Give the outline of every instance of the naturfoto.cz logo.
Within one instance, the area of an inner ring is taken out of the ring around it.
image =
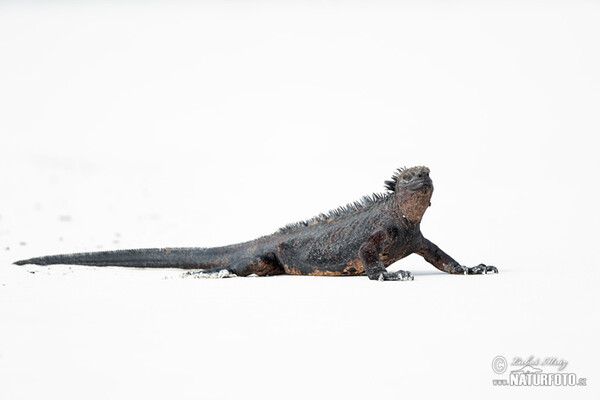
[[[575,373],[563,372],[569,363],[565,360],[554,357],[539,358],[532,356],[528,358],[515,357],[509,362],[505,357],[498,355],[492,361],[492,369],[496,374],[501,375],[511,368],[508,377],[504,379],[492,379],[493,386],[587,386],[587,378],[578,378]],[[544,368],[551,369],[550,371],[544,371]]]

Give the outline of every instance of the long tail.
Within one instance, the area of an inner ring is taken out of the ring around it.
[[[97,266],[116,266],[146,268],[171,268],[194,269],[205,269],[227,265],[233,260],[237,249],[233,245],[214,248],[171,248],[137,249],[81,253],[54,255],[46,256],[17,261],[13,264],[20,265],[33,264],[42,265],[63,264]]]

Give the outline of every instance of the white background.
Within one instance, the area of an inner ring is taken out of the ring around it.
[[[598,146],[593,137],[600,129],[600,6],[587,1],[471,2],[161,2],[0,2],[0,398],[185,398],[196,399],[423,398],[451,394],[465,398],[593,398],[598,396],[599,279],[598,244]],[[397,166],[429,165],[436,190],[421,227],[425,235],[463,264],[493,263],[501,272],[495,276],[451,276],[439,272],[414,255],[391,267],[412,270],[415,282],[373,282],[365,278],[278,277],[214,281],[182,279],[178,270],[145,271],[111,268],[13,266],[14,260],[47,254],[138,247],[221,245],[248,240],[380,190]],[[589,379],[587,387],[531,388],[494,387],[491,363],[494,356],[567,359],[567,371]]]

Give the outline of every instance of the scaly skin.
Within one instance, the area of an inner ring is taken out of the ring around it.
[[[260,276],[284,274],[297,275],[342,276],[366,274],[372,280],[413,280],[412,273],[405,271],[389,272],[385,269],[393,263],[413,253],[419,254],[428,262],[440,270],[452,274],[482,274],[499,272],[495,267],[482,264],[470,268],[461,265],[423,236],[420,230],[420,222],[428,206],[434,189],[426,166],[400,170],[385,184],[390,193],[372,196],[307,221],[289,225],[275,233],[249,242],[215,248],[184,248],[138,249],[48,256],[19,261],[15,263],[19,265],[30,264],[46,265],[53,264],[70,264],[104,266],[120,266],[146,268],[180,268],[201,270],[187,273],[196,277]]]

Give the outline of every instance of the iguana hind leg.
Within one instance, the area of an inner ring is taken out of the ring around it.
[[[204,270],[200,271],[190,271],[186,272],[181,276],[184,277],[205,278],[221,278],[236,277],[237,275],[233,273],[231,269],[227,265],[222,267],[217,267]]]
[[[188,272],[183,276],[192,276],[196,278],[220,278],[255,275],[260,276],[277,275],[285,273],[283,267],[277,258],[273,253],[268,253],[264,255],[253,257],[247,257],[239,259],[226,266],[212,268],[200,271]]]

